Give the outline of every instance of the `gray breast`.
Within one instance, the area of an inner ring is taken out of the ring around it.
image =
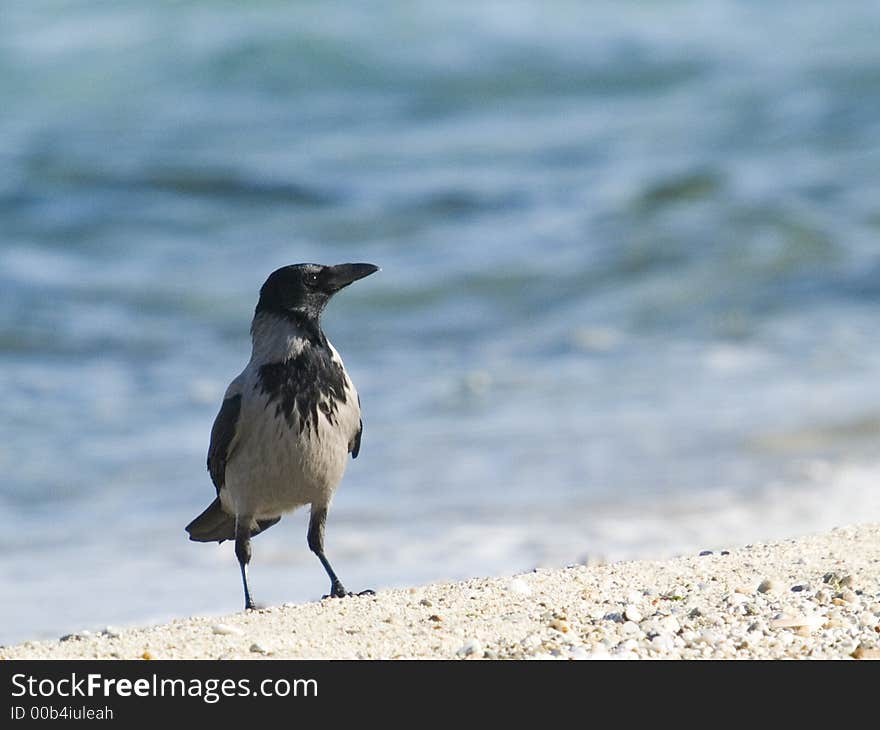
[[[239,424],[239,441],[227,464],[225,493],[220,496],[234,513],[265,517],[273,517],[307,504],[328,505],[345,471],[350,443],[357,433],[360,416],[357,394],[337,353],[328,342],[326,348],[301,346],[285,360],[267,363],[252,360],[241,377],[242,403]]]

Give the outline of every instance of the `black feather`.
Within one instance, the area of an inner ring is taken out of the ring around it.
[[[357,458],[360,450],[362,434],[363,430],[363,423],[362,418],[359,423],[358,431],[349,446],[349,450],[352,455],[352,458]]]
[[[236,518],[225,511],[218,497],[198,516],[184,528],[189,534],[190,540],[201,542],[209,542],[216,541],[221,544],[224,540],[232,540],[235,536]],[[281,516],[257,521],[250,534],[254,536],[265,530],[280,521]]]
[[[241,394],[224,400],[220,410],[213,424],[209,449],[207,457],[207,467],[218,494],[225,483],[225,471],[227,461],[230,455],[229,451],[230,445],[235,435],[241,407]]]
[[[339,404],[347,402],[345,387],[345,373],[340,363],[334,360],[324,337],[323,342],[306,344],[299,354],[283,362],[270,363],[260,367],[258,383],[254,386],[269,396],[267,406],[274,404],[276,417],[283,416],[291,428],[295,425],[294,412],[298,416],[300,434],[307,428],[312,429],[317,433],[319,413],[323,415],[330,425],[336,425]]]

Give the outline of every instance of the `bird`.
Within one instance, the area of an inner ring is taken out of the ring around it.
[[[212,503],[185,527],[191,541],[206,542],[234,540],[244,593],[245,610],[255,609],[248,578],[252,538],[276,524],[282,515],[308,505],[311,510],[306,543],[317,556],[331,581],[329,597],[350,597],[324,552],[324,534],[329,505],[346,469],[349,454],[355,459],[360,452],[363,429],[359,397],[340,356],[323,331],[320,317],[331,298],[345,287],[380,270],[369,263],[347,263],[330,266],[306,263],[281,267],[270,274],[261,288],[251,326],[252,354],[244,370],[230,382],[211,430],[206,466],[217,493]]]

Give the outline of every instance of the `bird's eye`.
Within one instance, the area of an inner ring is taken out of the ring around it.
[[[318,281],[318,273],[310,273],[305,276],[305,282],[310,286],[315,286]]]

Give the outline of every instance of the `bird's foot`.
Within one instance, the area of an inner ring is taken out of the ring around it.
[[[331,587],[331,591],[329,594],[322,596],[322,600],[329,598],[339,598],[370,595],[375,595],[375,591],[368,589],[360,592],[356,594],[345,589],[341,582],[335,582]]]
[[[258,611],[266,607],[262,604],[258,604],[251,600],[247,600],[245,604],[244,611]]]
[[[338,581],[334,581],[331,586],[331,590],[329,594],[322,596],[322,600],[329,598],[341,598],[353,595],[345,589],[345,587]]]

